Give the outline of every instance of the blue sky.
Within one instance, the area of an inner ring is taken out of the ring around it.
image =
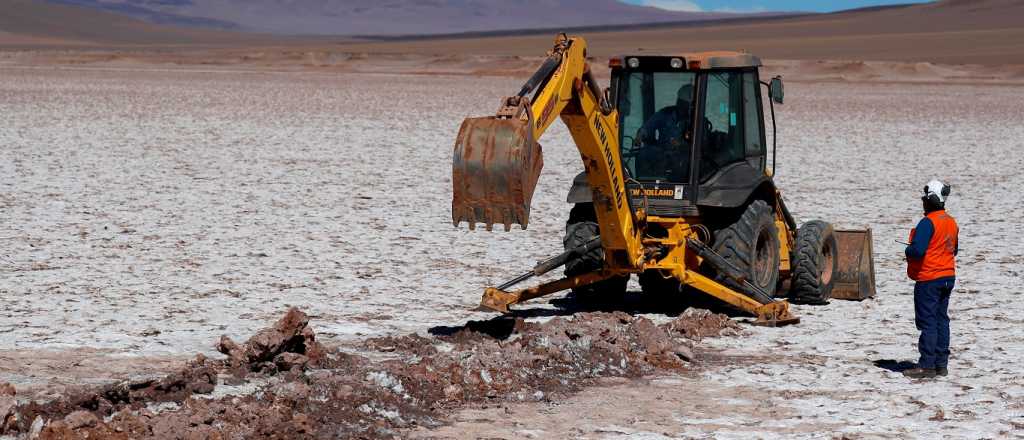
[[[621,0],[627,3],[648,5],[667,9],[689,11],[719,11],[742,12],[767,11],[805,11],[826,12],[863,7],[902,3],[922,3],[926,0],[835,0],[831,1],[809,0]]]

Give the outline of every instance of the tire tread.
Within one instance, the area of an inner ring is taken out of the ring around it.
[[[764,200],[753,200],[736,222],[715,232],[715,237],[713,249],[726,260],[742,270],[748,274],[754,262],[756,242],[757,228],[764,218],[768,218],[768,227],[773,237],[778,237],[774,222],[774,212]],[[716,274],[715,280],[733,289],[746,290],[723,274]],[[778,278],[778,270],[768,286],[759,286],[771,295],[775,292]],[[777,250],[778,246],[776,240],[772,240]]]
[[[831,286],[822,286],[820,274],[824,263],[820,250],[825,240],[833,236],[833,227],[824,221],[812,220],[807,222],[798,229],[794,254],[794,264],[790,297],[795,302],[807,304],[826,304],[831,294]],[[833,252],[837,251],[833,243]],[[833,270],[833,285],[835,275]]]
[[[566,231],[563,240],[563,248],[567,250],[580,246],[599,234],[599,227],[591,204],[580,203],[574,206],[566,223]],[[594,271],[604,267],[604,250],[599,247],[583,255],[572,258],[566,262],[564,272],[565,276],[575,276]],[[591,295],[595,294],[608,295],[620,295],[625,293],[629,277],[618,276],[589,285],[572,289],[574,294]]]

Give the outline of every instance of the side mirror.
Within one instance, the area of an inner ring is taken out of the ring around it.
[[[777,77],[772,78],[769,84],[769,94],[771,100],[779,104],[783,104],[784,98],[784,89],[783,82],[780,76],[775,76]]]

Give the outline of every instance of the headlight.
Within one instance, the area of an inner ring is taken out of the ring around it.
[[[675,69],[678,69],[683,67],[683,60],[679,58],[672,58],[670,61],[670,66]]]
[[[638,68],[639,64],[639,60],[636,58],[629,58],[627,61],[627,65],[631,68]]]

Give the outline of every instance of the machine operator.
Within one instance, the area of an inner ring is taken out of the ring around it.
[[[693,84],[684,84],[678,90],[675,105],[665,107],[659,110],[642,125],[634,139],[634,146],[641,148],[638,154],[638,174],[643,177],[660,177],[675,182],[684,182],[688,180],[688,176],[692,138],[693,102]]]

